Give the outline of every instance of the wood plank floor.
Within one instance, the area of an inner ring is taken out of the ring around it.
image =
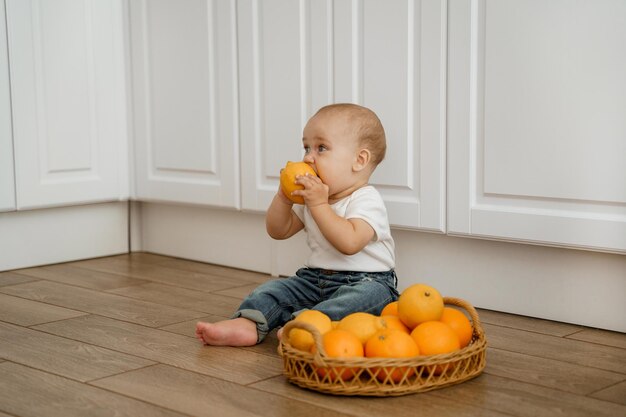
[[[229,316],[248,292],[271,277],[263,274],[144,253],[124,255],[0,273],[0,416],[312,416],[377,416],[385,415],[438,416],[626,416],[626,334],[622,334],[484,310],[478,310],[489,342],[487,368],[480,377],[462,384],[431,392],[394,398],[352,398],[328,396],[292,386],[283,378],[275,333],[259,345],[250,348],[204,347],[193,337],[196,321],[217,321]]]

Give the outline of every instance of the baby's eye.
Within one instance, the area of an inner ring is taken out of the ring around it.
[[[308,154],[310,151],[310,147],[308,146],[304,146],[304,150],[305,154]]]
[[[318,149],[318,153],[319,151],[320,153],[325,151],[327,150],[326,146],[322,145],[319,145]]]

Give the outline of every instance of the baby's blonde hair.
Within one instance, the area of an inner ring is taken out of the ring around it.
[[[325,106],[318,110],[317,115],[323,115],[336,114],[344,116],[347,120],[355,129],[359,142],[359,146],[368,149],[371,154],[374,168],[384,159],[386,151],[386,137],[384,129],[380,120],[376,114],[371,110],[365,107],[356,104],[348,103],[338,103]]]

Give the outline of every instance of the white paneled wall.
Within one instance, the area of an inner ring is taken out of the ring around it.
[[[21,209],[123,199],[128,197],[126,118],[121,1],[102,2],[93,0],[86,1],[62,0],[51,2],[36,0],[7,0],[6,5],[10,70],[17,198],[17,207]]]
[[[13,143],[11,113],[9,76],[8,54],[6,34],[6,24],[4,2],[0,2],[0,212],[16,210],[15,197],[14,169],[13,158]]]
[[[392,225],[445,232],[445,172],[446,168],[445,141],[447,3],[443,1],[403,1],[385,2],[365,1],[334,1],[334,100],[357,102],[375,110],[384,124],[388,140],[387,158],[374,174],[372,182],[383,193]]]
[[[236,5],[235,1],[200,0],[180,2],[166,0],[130,1],[132,74],[135,153],[136,198],[239,208],[239,164],[236,35]]]
[[[610,0],[582,2],[526,0],[476,0],[471,2],[455,0],[450,2],[449,49],[449,99],[448,164],[450,176],[448,185],[449,233],[465,234],[621,252],[626,252],[626,79],[626,2]]]
[[[445,232],[445,133],[446,1],[402,1],[390,2],[368,1],[297,1],[276,0],[260,1],[244,0],[239,3],[239,31],[241,119],[242,203],[246,210],[265,211],[278,187],[278,173],[288,160],[298,160],[302,157],[301,142],[302,129],[309,117],[321,106],[335,102],[353,102],[369,107],[377,113],[385,126],[388,140],[387,159],[379,166],[371,181],[385,197],[392,225]]]
[[[245,0],[238,3],[239,80],[240,84],[241,112],[242,207],[247,210],[264,211],[269,205],[278,187],[279,172],[288,160],[300,160],[302,156],[302,130],[307,120],[317,108],[332,101],[332,59],[329,55],[329,48],[333,41],[331,27],[332,14],[328,7],[329,2],[271,0],[265,1]]]

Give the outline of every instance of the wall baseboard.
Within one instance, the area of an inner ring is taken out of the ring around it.
[[[397,269],[400,290],[418,281],[427,283],[439,289],[443,294],[466,299],[477,307],[617,331],[626,332],[626,305],[622,298],[626,291],[626,256],[622,255],[459,237],[405,230],[392,230],[396,243]],[[305,262],[308,251],[303,233],[299,234],[286,241],[272,241],[265,232],[264,218],[262,214],[174,205],[143,203],[141,209],[143,249],[150,252],[278,275],[290,275]]]
[[[24,211],[0,213],[0,271],[2,271],[111,255],[128,252],[128,202],[123,202],[87,205]]]
[[[132,249],[283,276],[291,275],[304,264],[308,250],[303,232],[286,241],[274,241],[266,235],[263,214],[189,206],[148,203],[135,204],[129,209],[128,202],[120,202],[17,212],[0,213],[0,271],[120,254],[129,251],[129,232]],[[476,307],[622,332],[626,332],[626,304],[622,302],[626,289],[626,256],[622,255],[467,238],[405,230],[392,230],[396,243],[397,269],[400,290],[419,282],[427,283],[439,289],[443,294],[467,299]],[[129,229],[129,213],[135,223]]]

